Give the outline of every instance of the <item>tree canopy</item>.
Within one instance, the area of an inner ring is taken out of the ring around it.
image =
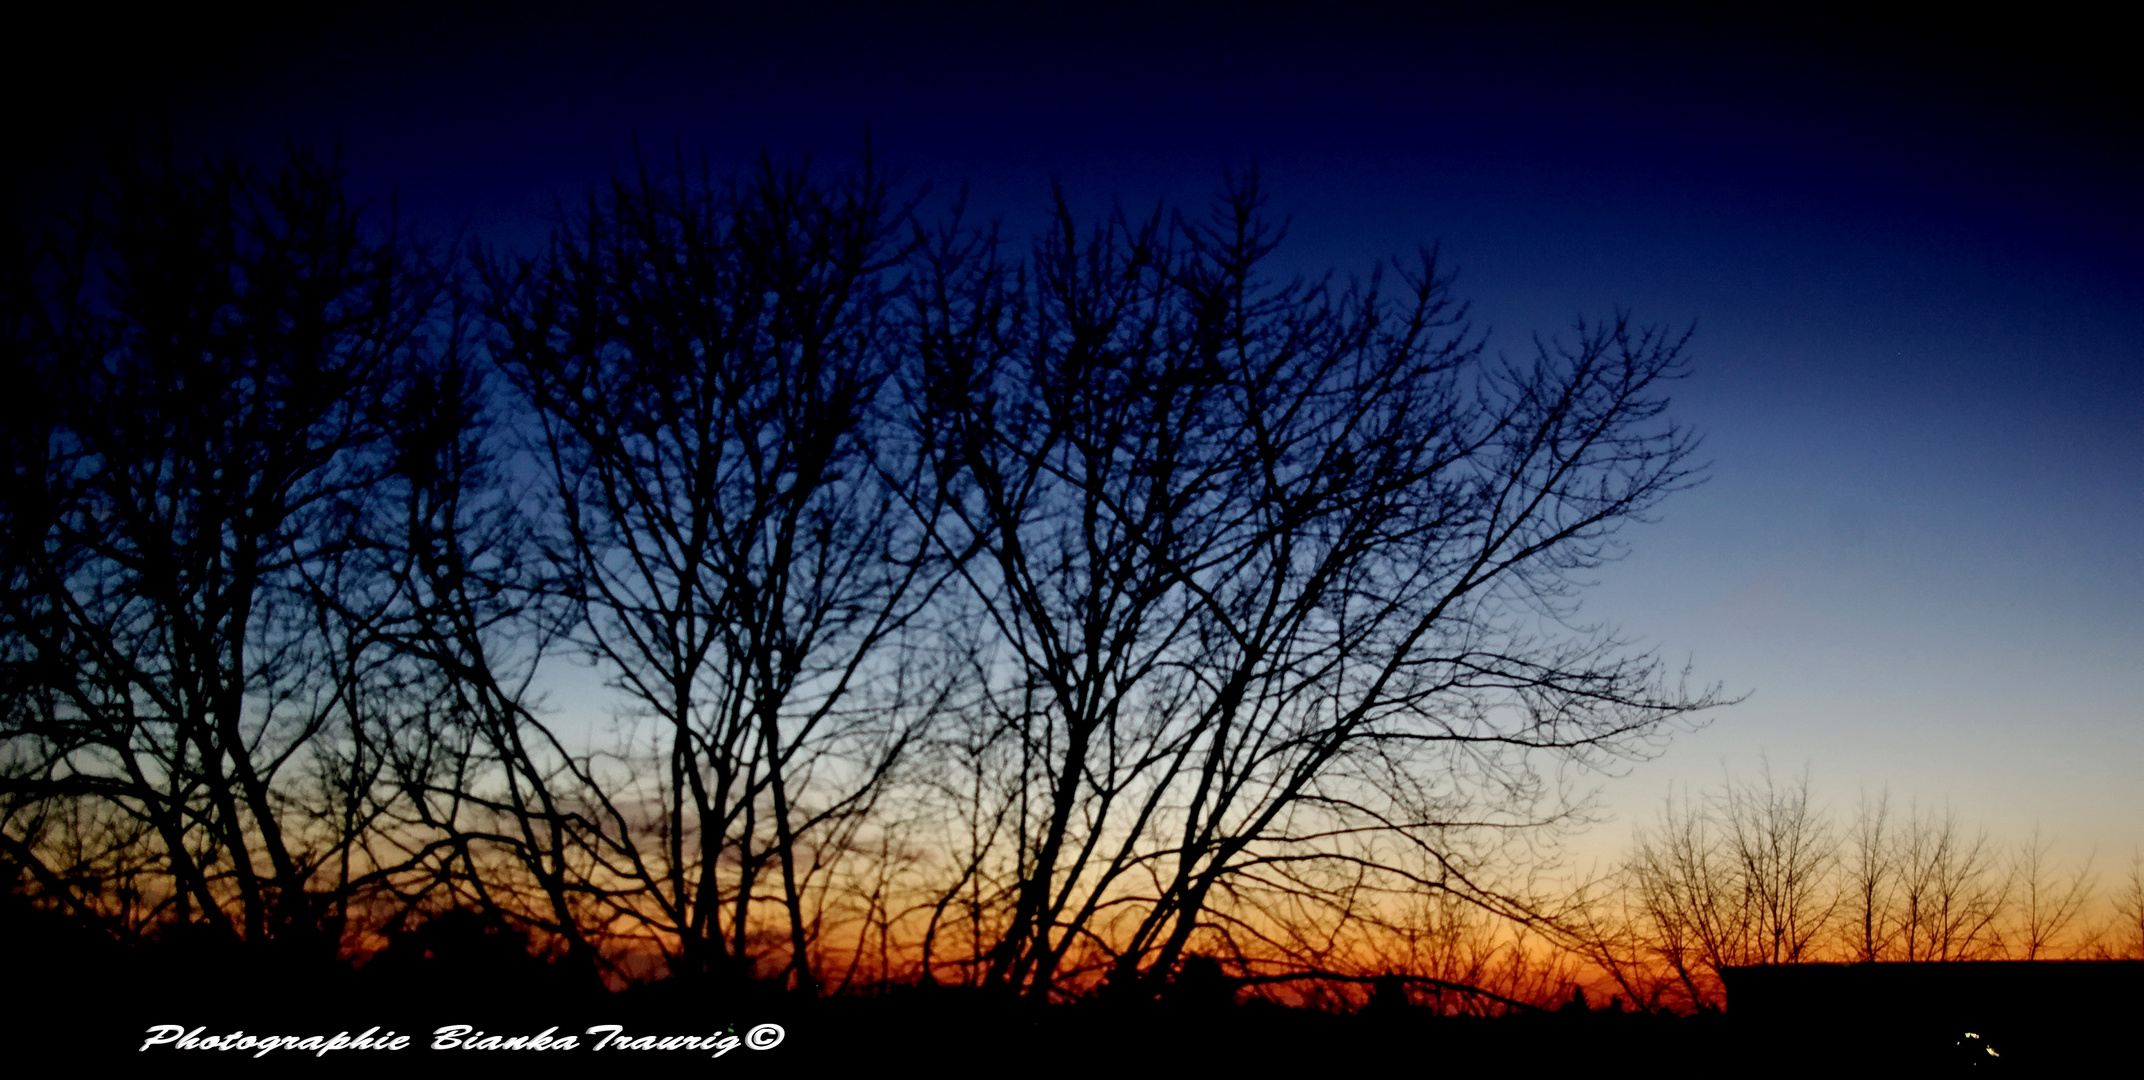
[[[1080,220],[1061,197],[1031,244],[902,191],[870,156],[845,173],[767,165],[732,178],[643,167],[561,210],[548,244],[532,254],[428,249],[347,203],[334,165],[297,153],[281,168],[183,170],[149,157],[122,166],[69,232],[24,245],[7,281],[6,363],[14,385],[4,492],[0,840],[15,885],[126,937],[197,921],[316,949],[418,912],[475,907],[585,967],[633,977],[655,955],[680,977],[775,975],[804,988],[921,977],[1045,997],[1095,988],[1151,996],[1195,956],[1251,980],[1372,963],[1425,896],[1529,923],[1544,916],[1512,876],[1511,840],[1569,820],[1570,773],[1644,755],[1720,695],[1575,614],[1588,574],[1701,469],[1667,392],[1690,369],[1689,336],[1617,313],[1506,355],[1474,328],[1435,247],[1356,279],[1282,277],[1270,269],[1281,240],[1255,176],[1231,177],[1206,208]],[[568,716],[543,704],[544,672],[591,664],[611,695],[604,716]]]

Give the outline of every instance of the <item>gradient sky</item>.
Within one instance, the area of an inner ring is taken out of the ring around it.
[[[1610,823],[1591,842],[1612,852],[1674,785],[1805,766],[1834,806],[1887,786],[2018,840],[2036,824],[2112,869],[2144,838],[2144,250],[2143,147],[2133,66],[2112,26],[1980,24],[1930,28],[1789,15],[1706,18],[1668,5],[1575,16],[1552,7],[1466,6],[1400,17],[1375,7],[1239,5],[1172,8],[1028,6],[1018,18],[977,6],[638,9],[627,17],[508,5],[293,15],[270,27],[187,21],[59,27],[42,45],[53,67],[97,73],[76,91],[15,72],[11,100],[38,102],[17,133],[34,165],[17,179],[34,202],[65,194],[115,130],[164,122],[181,149],[270,153],[285,140],[341,143],[354,186],[433,229],[526,244],[559,193],[572,198],[644,149],[704,157],[721,173],[768,151],[845,161],[866,132],[905,173],[1028,231],[1057,176],[1081,207],[1203,200],[1227,168],[1261,167],[1277,213],[1291,218],[1290,267],[1355,271],[1432,239],[1461,267],[1460,290],[1505,349],[1623,305],[1645,320],[1696,324],[1697,375],[1678,394],[1677,414],[1706,434],[1713,479],[1631,534],[1633,555],[1602,573],[1585,609],[1750,698],[1602,788]]]

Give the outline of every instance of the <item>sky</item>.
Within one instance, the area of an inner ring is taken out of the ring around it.
[[[1355,272],[1437,240],[1495,346],[1523,354],[1533,336],[1626,308],[1642,321],[1695,326],[1696,374],[1678,391],[1674,414],[1704,434],[1711,479],[1629,534],[1631,556],[1601,571],[1583,609],[1746,699],[1600,787],[1604,823],[1584,842],[1612,854],[1673,788],[1806,767],[1819,798],[1842,810],[1877,790],[1953,810],[2008,843],[2042,827],[2068,855],[2123,868],[2144,836],[2144,301],[2144,141],[2133,69],[2111,25],[1950,21],[1938,27],[1816,14],[1806,6],[1720,17],[1699,6],[1370,5],[939,5],[629,6],[608,13],[549,5],[327,6],[257,24],[175,10],[112,26],[90,12],[24,41],[44,61],[7,74],[25,164],[9,181],[31,204],[62,202],[118,132],[163,128],[183,153],[271,154],[288,141],[339,146],[355,190],[435,233],[532,244],[557,198],[576,198],[641,152],[704,159],[720,174],[767,154],[845,162],[869,139],[911,180],[1031,231],[1056,180],[1082,209],[1200,203],[1229,171],[1256,166],[1289,233],[1288,268]]]

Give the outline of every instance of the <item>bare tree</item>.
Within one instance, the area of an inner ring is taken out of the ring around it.
[[[888,300],[902,255],[903,210],[869,156],[858,170],[830,183],[768,165],[727,187],[682,169],[659,178],[644,169],[565,218],[544,254],[488,264],[498,361],[538,421],[551,490],[556,575],[586,612],[577,639],[652,730],[655,770],[597,776],[612,876],[628,884],[615,913],[653,927],[680,975],[731,969],[763,952],[754,904],[772,891],[792,981],[812,985],[809,893],[915,733],[897,652],[903,629],[931,592],[932,570],[906,512],[914,471],[873,423],[896,353]]]
[[[8,432],[0,832],[8,862],[49,897],[127,933],[164,921],[222,924],[246,940],[327,940],[371,895],[391,913],[469,904],[539,934],[586,970],[634,939],[659,945],[674,974],[743,973],[772,958],[797,988],[888,980],[911,944],[919,970],[1040,997],[1098,984],[1135,997],[1163,993],[1196,956],[1263,983],[1327,979],[1342,997],[1386,975],[1526,999],[1523,938],[1555,924],[1519,864],[1531,839],[1580,819],[1570,773],[1647,752],[1681,719],[1720,700],[1576,615],[1585,575],[1621,551],[1621,531],[1697,478],[1692,437],[1664,417],[1687,339],[1619,317],[1502,360],[1471,329],[1433,249],[1362,282],[1275,280],[1256,181],[1231,182],[1207,217],[1114,218],[1084,233],[1064,203],[1025,261],[1007,261],[993,231],[917,225],[874,161],[830,182],[768,165],[726,186],[686,171],[625,177],[562,220],[544,252],[481,258],[481,290],[465,289],[403,238],[364,227],[331,169],[297,154],[281,174],[125,172],[93,229],[9,281],[7,364],[55,405]],[[1686,920],[1693,959],[1800,955],[1827,915],[1805,885],[1829,839],[1770,779],[1726,794],[1727,832],[1676,856],[1742,882],[1739,907]],[[594,661],[623,703],[617,743],[541,707],[544,664],[568,648]]]
[[[1552,822],[1564,813],[1533,764],[1546,755],[1590,765],[1639,751],[1673,719],[1718,701],[1666,685],[1659,665],[1611,636],[1565,629],[1579,575],[1615,554],[1617,530],[1692,480],[1690,436],[1662,420],[1663,390],[1685,367],[1683,338],[1618,320],[1539,347],[1531,363],[1494,363],[1468,331],[1433,252],[1397,270],[1398,286],[1270,281],[1263,269],[1279,235],[1260,221],[1255,183],[1232,184],[1208,220],[1114,218],[1084,237],[1064,203],[1023,268],[1001,263],[990,235],[949,229],[926,245],[917,288],[919,367],[911,384],[911,418],[934,459],[946,509],[928,518],[943,553],[957,559],[987,625],[988,708],[1010,782],[976,818],[1011,822],[1010,841],[989,865],[962,872],[1001,902],[983,982],[1041,996],[1097,971],[1118,988],[1155,987],[1203,933],[1234,940],[1239,954],[1299,952],[1273,920],[1287,907],[1345,919],[1368,878],[1452,892],[1525,918],[1524,906],[1477,883],[1470,838]]]
[[[1935,962],[2001,958],[2044,959],[2052,952],[2077,952],[2057,945],[2090,904],[2093,880],[2090,863],[2064,874],[2049,860],[2053,844],[2037,834],[2006,861],[1982,833],[1969,835],[1953,813],[1895,812],[1888,794],[1863,799],[1850,828],[1840,831],[1809,805],[1807,776],[1782,785],[1767,772],[1755,783],[1730,782],[1714,795],[1669,799],[1656,826],[1640,833],[1624,871],[1580,890],[1559,918],[1580,953],[1639,1001],[1711,1009],[1722,1004],[1718,972],[1722,967],[1829,960],[1860,962]]]
[[[2110,924],[2094,932],[2093,955],[2110,958],[2144,959],[2144,853],[2133,856],[2129,870],[2119,884],[2112,898],[2112,919]]]
[[[2015,883],[2018,927],[2012,952],[2023,952],[2019,959],[2034,960],[2052,948],[2070,928],[2091,902],[2095,881],[2090,858],[2067,877],[2058,877],[2050,858],[2054,844],[2053,838],[2043,838],[2037,826],[2030,839],[2014,853],[2010,876]]]
[[[1892,900],[1898,881],[1889,793],[1885,792],[1872,801],[1864,794],[1852,828],[1847,859],[1847,908],[1852,920],[1849,941],[1851,958],[1858,962],[1875,962],[1888,956],[1899,929]]]
[[[123,162],[74,229],[11,283],[10,373],[43,415],[11,431],[6,518],[9,577],[0,627],[8,662],[6,854],[54,896],[82,909],[115,879],[127,884],[129,927],[200,921],[256,941],[335,943],[320,896],[340,897],[356,885],[346,860],[380,792],[364,767],[343,771],[336,750],[364,738],[362,716],[348,707],[352,670],[338,642],[323,634],[316,585],[345,553],[336,524],[388,468],[380,402],[411,357],[424,351],[439,280],[422,253],[396,234],[370,227],[344,198],[334,164],[296,152],[272,175],[234,163],[187,174],[157,155]],[[97,859],[51,843],[59,819],[79,822],[74,837],[114,846]],[[103,858],[102,878],[69,876]]]
[[[1818,957],[1842,900],[1836,873],[1839,842],[1825,817],[1810,804],[1808,775],[1782,784],[1767,766],[1756,781],[1727,781],[1716,795],[1670,797],[1656,826],[1639,834],[1621,885],[1635,911],[1617,918],[1588,910],[1601,901],[1584,897],[1572,922],[1582,950],[1639,1001],[1658,1001],[1664,995],[1647,968],[1658,966],[1670,972],[1686,1004],[1697,1009],[1723,1006],[1718,971],[1731,966],[1804,962]]]
[[[1559,944],[1575,953],[1583,962],[1606,977],[1636,1007],[1644,1011],[1693,1011],[1710,1004],[1699,984],[1698,957],[1680,922],[1662,922],[1654,917],[1656,901],[1644,895],[1637,877],[1626,864],[1604,874],[1597,870],[1568,895],[1566,902],[1556,913],[1555,923],[1561,930]]]
[[[1989,958],[2005,950],[2000,931],[2012,897],[2012,870],[1989,843],[1984,830],[1969,838],[1954,814],[1921,813],[1916,804],[1899,820],[1887,794],[1862,802],[1849,844],[1844,902],[1850,925],[1846,949],[1855,961],[1943,961]]]
[[[1899,958],[1908,961],[1943,961],[1987,958],[2000,950],[2000,920],[2009,897],[2011,879],[1983,830],[1968,838],[1953,812],[1921,814],[1915,809],[1894,841],[1898,884],[1896,895]]]
[[[1828,821],[1810,804],[1808,772],[1789,785],[1776,782],[1767,763],[1759,782],[1728,785],[1724,799],[1724,816],[1751,910],[1749,955],[1758,963],[1793,963],[1808,959],[1829,927],[1839,903],[1831,877],[1839,844]]]
[[[1679,803],[1671,797],[1654,832],[1640,836],[1629,873],[1643,916],[1643,938],[1650,951],[1668,966],[1693,1008],[1719,1007],[1718,968],[1744,963],[1753,923],[1749,891],[1707,804],[1687,795]]]
[[[533,688],[577,612],[546,573],[527,485],[511,481],[510,422],[467,338],[473,324],[458,288],[445,348],[412,369],[388,407],[393,464],[366,516],[351,519],[349,575],[364,588],[325,586],[321,592],[365,649],[388,653],[369,699],[381,714],[370,751],[404,794],[367,838],[386,853],[369,861],[414,868],[394,885],[402,918],[416,909],[471,908],[533,927],[561,949],[578,974],[592,976],[603,960],[593,933],[610,914],[600,905],[605,836],[592,822],[590,762],[542,711]]]

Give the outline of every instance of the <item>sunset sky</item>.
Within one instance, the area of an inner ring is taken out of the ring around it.
[[[1674,785],[1807,766],[1822,797],[1840,808],[1884,786],[2019,840],[2036,824],[2113,870],[2144,844],[2144,240],[2143,141],[2109,28],[1820,24],[1780,17],[1709,23],[1659,7],[1637,16],[1486,15],[1487,6],[1399,18],[1368,7],[1190,6],[1161,17],[1127,5],[1038,5],[1016,19],[969,7],[816,6],[778,17],[733,10],[606,17],[497,4],[432,14],[296,16],[272,28],[157,23],[102,37],[86,25],[56,30],[51,47],[99,80],[81,90],[15,85],[16,99],[45,102],[27,128],[32,199],[63,193],[116,129],[163,120],[182,149],[269,153],[288,139],[340,144],[355,188],[433,230],[522,245],[540,234],[555,195],[575,198],[635,154],[704,156],[721,173],[768,152],[842,163],[869,137],[908,176],[1030,232],[1057,177],[1082,208],[1202,202],[1226,171],[1257,164],[1290,231],[1289,266],[1357,272],[1434,239],[1461,269],[1460,290],[1505,351],[1622,306],[1642,320],[1696,325],[1697,374],[1678,393],[1677,414],[1706,435],[1713,479],[1631,534],[1632,556],[1603,572],[1584,609],[1749,699],[1602,788],[1610,823],[1588,841],[1611,853]]]

